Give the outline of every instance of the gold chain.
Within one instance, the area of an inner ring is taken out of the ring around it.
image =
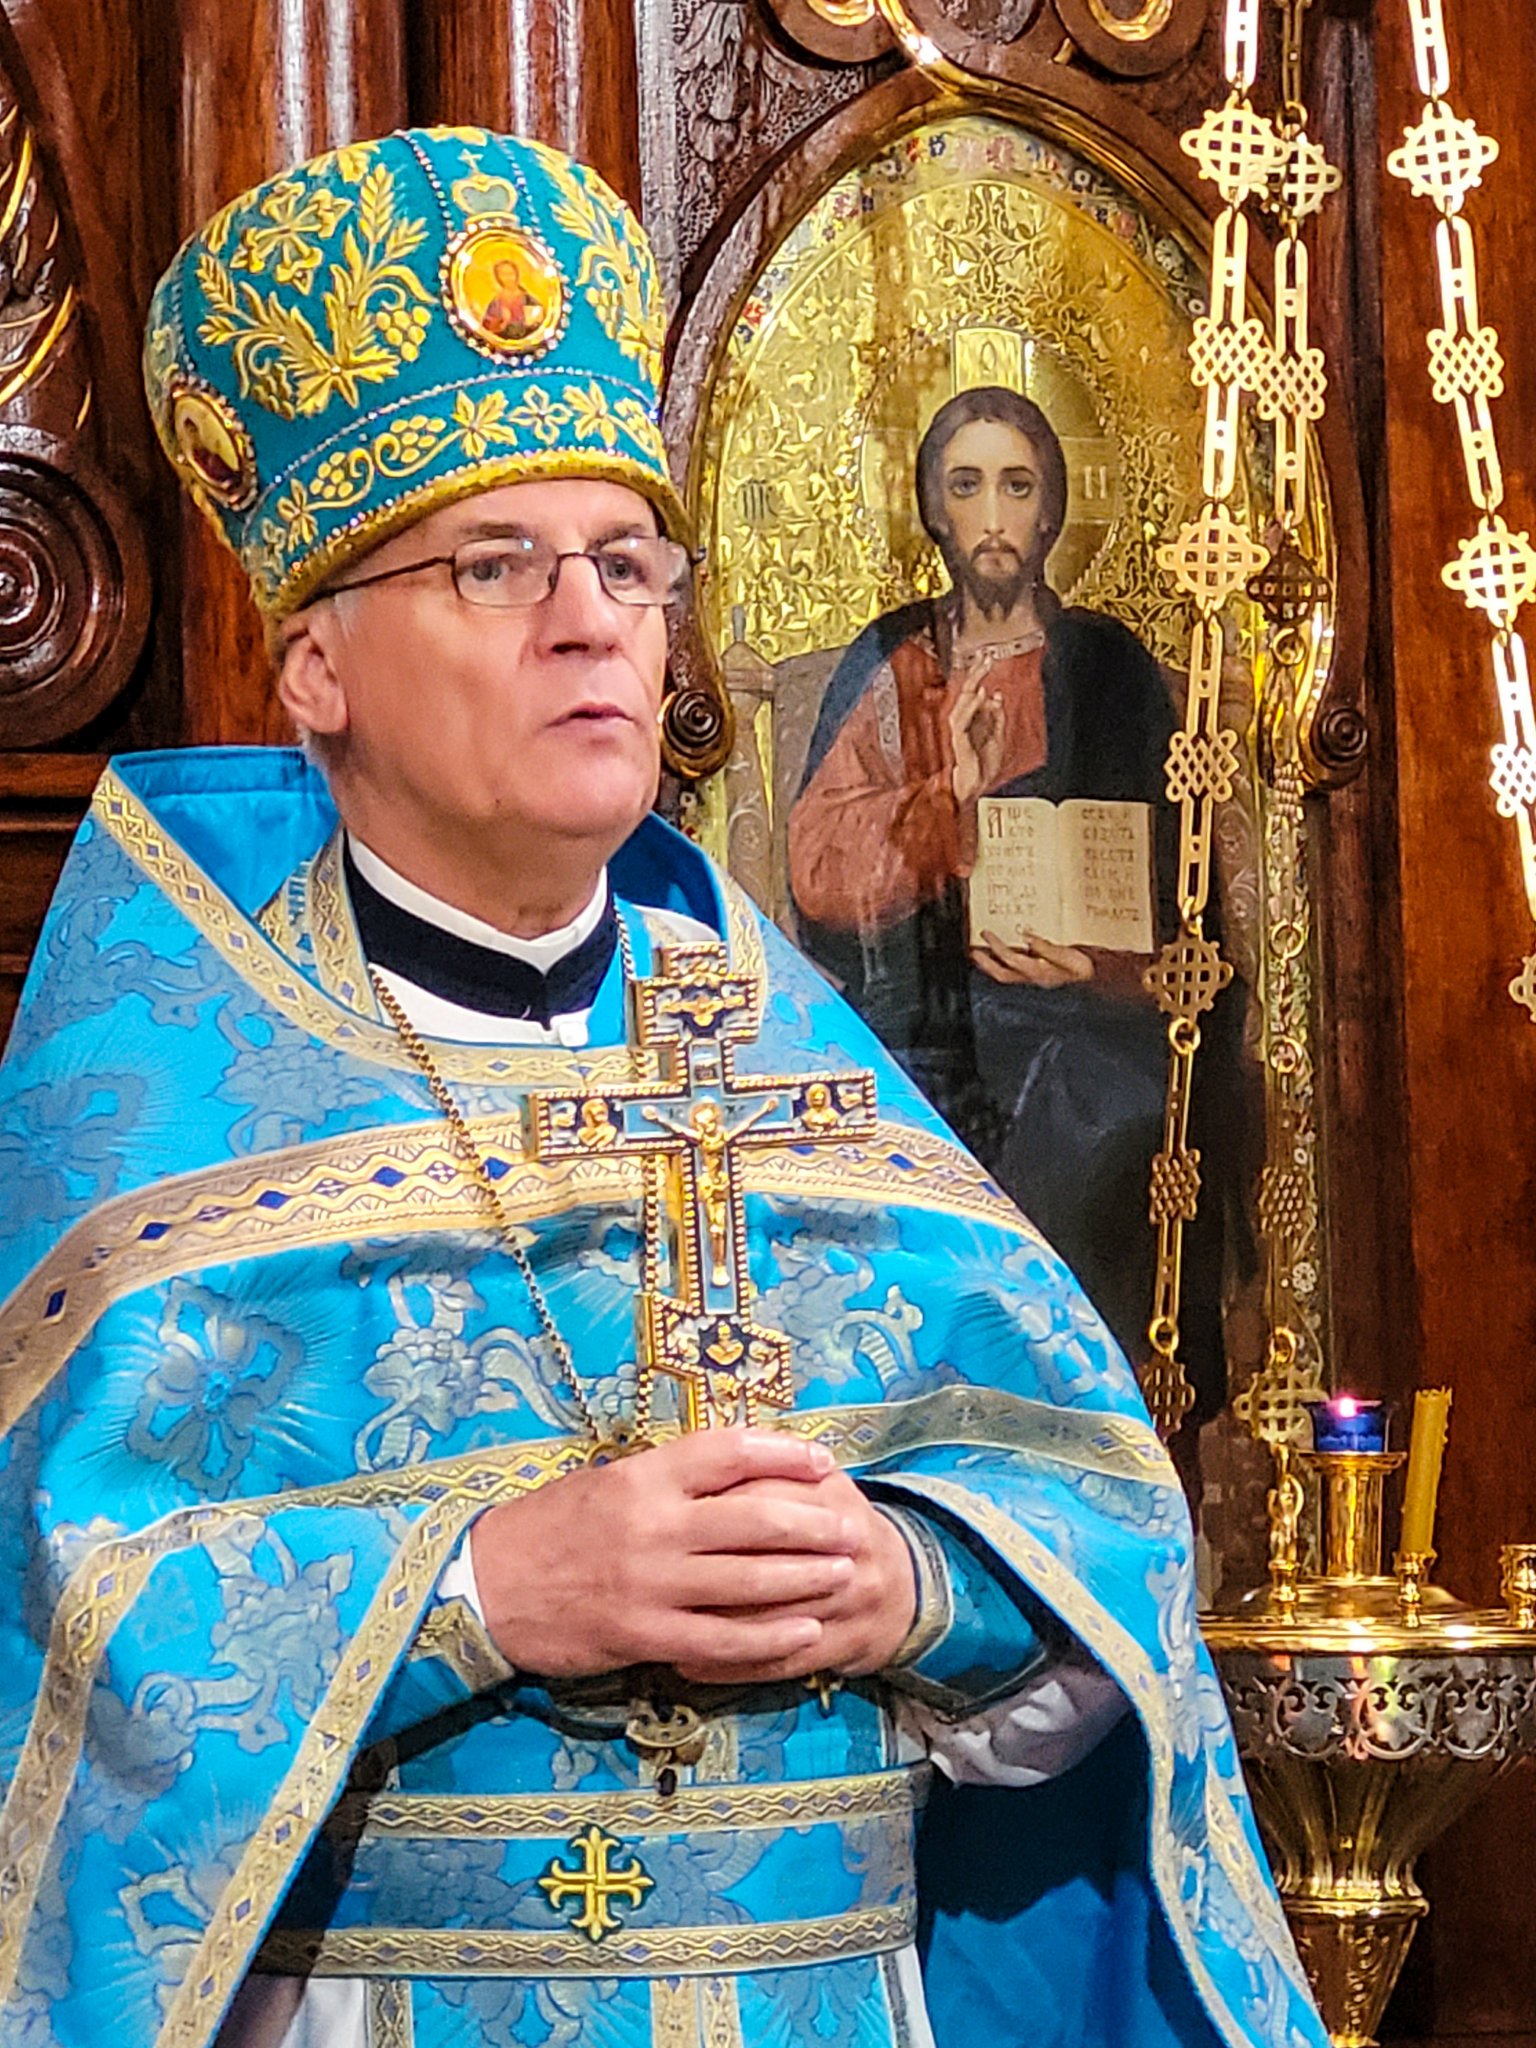
[[[640,1446],[650,1430],[648,1389],[641,1394],[633,1420],[604,1423],[592,1407],[576,1367],[571,1348],[561,1332],[522,1241],[522,1232],[509,1214],[501,1191],[463,1113],[420,1035],[373,964],[367,969],[377,999],[403,1046],[420,1071],[484,1197],[505,1246],[520,1273],[542,1331],[597,1450],[612,1456]],[[660,1206],[660,1183],[652,1169],[661,1162],[645,1162],[646,1288],[653,1288],[658,1236],[649,1227]],[[626,992],[637,978],[628,933],[621,916],[618,920],[618,944]]]
[[[1171,738],[1166,791],[1180,811],[1179,931],[1147,970],[1144,983],[1166,1017],[1170,1057],[1162,1149],[1152,1163],[1150,1219],[1158,1234],[1155,1294],[1148,1336],[1153,1356],[1142,1377],[1149,1409],[1164,1436],[1176,1431],[1195,1396],[1178,1353],[1184,1231],[1197,1214],[1201,1157],[1187,1142],[1200,1016],[1211,1009],[1234,972],[1202,925],[1212,883],[1217,806],[1230,801],[1243,762],[1240,733],[1220,723],[1225,609],[1242,592],[1266,607],[1274,627],[1272,654],[1294,690],[1307,650],[1297,625],[1326,594],[1298,544],[1306,504],[1308,431],[1322,412],[1326,384],[1321,353],[1309,341],[1307,253],[1298,230],[1341,180],[1308,136],[1302,90],[1303,24],[1311,0],[1272,0],[1284,15],[1279,122],[1253,107],[1265,0],[1226,0],[1223,52],[1227,95],[1181,143],[1224,202],[1213,232],[1208,313],[1196,320],[1190,348],[1193,382],[1205,395],[1201,511],[1158,550],[1158,561],[1195,607],[1183,725]],[[1231,510],[1240,476],[1244,394],[1274,430],[1274,496],[1281,546],[1272,554]],[[1247,303],[1251,208],[1257,203],[1278,214],[1284,228],[1275,252],[1273,341]],[[1294,735],[1294,700],[1282,721]]]
[[[1303,74],[1305,19],[1313,0],[1274,0],[1282,15],[1282,102],[1276,126],[1290,156],[1266,203],[1282,230],[1274,251],[1275,369],[1272,390],[1258,395],[1260,417],[1275,417],[1276,441],[1271,519],[1276,545],[1250,592],[1267,618],[1259,695],[1261,755],[1266,786],[1264,817],[1266,904],[1262,990],[1269,1107],[1258,1208],[1264,1248],[1268,1342],[1263,1365],[1233,1405],[1256,1437],[1276,1445],[1307,1438],[1306,1400],[1324,1398],[1323,1363],[1314,1327],[1319,1223],[1309,969],[1311,922],[1300,715],[1310,654],[1308,629],[1332,594],[1328,577],[1308,550],[1305,532],[1309,427],[1322,415],[1326,385],[1321,352],[1310,344],[1307,252],[1300,230],[1342,180],[1308,136]]]
[[[1201,511],[1158,550],[1158,562],[1195,607],[1183,725],[1172,737],[1167,766],[1168,795],[1179,807],[1178,901],[1181,927],[1146,971],[1145,985],[1166,1017],[1170,1056],[1162,1147],[1152,1164],[1149,1216],[1158,1236],[1153,1309],[1147,1333],[1153,1355],[1142,1375],[1143,1392],[1160,1434],[1173,1435],[1195,1398],[1179,1350],[1184,1232],[1197,1213],[1201,1161],[1187,1141],[1195,1058],[1201,1041],[1199,1021],[1232,978],[1232,968],[1202,927],[1211,881],[1216,800],[1229,798],[1239,765],[1236,734],[1219,727],[1219,706],[1224,648],[1221,615],[1228,602],[1268,560],[1229,508],[1239,477],[1242,391],[1254,384],[1267,343],[1261,323],[1247,313],[1248,201],[1263,195],[1280,166],[1282,146],[1274,129],[1249,103],[1258,65],[1260,0],[1228,0],[1223,38],[1227,101],[1181,140],[1225,201],[1211,240],[1209,312],[1195,321],[1191,347],[1193,381],[1205,394]]]
[[[1436,210],[1435,250],[1442,324],[1426,334],[1433,398],[1454,409],[1469,495],[1479,517],[1475,534],[1459,543],[1456,558],[1442,569],[1443,581],[1486,617],[1492,632],[1492,662],[1504,737],[1492,750],[1491,782],[1499,815],[1515,821],[1527,907],[1536,919],[1536,719],[1526,646],[1515,626],[1521,607],[1536,597],[1536,553],[1526,532],[1512,532],[1501,514],[1504,480],[1491,402],[1504,393],[1504,366],[1497,330],[1480,316],[1476,252],[1470,226],[1461,214],[1466,198],[1496,158],[1499,146],[1468,118],[1458,118],[1449,103],[1450,65],[1441,0],[1407,0],[1416,78],[1424,102],[1418,122],[1404,131],[1404,143],[1388,157],[1388,169]],[[1536,1019],[1536,951],[1534,947],[1508,991]]]

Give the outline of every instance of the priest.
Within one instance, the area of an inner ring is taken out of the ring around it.
[[[656,422],[662,307],[644,234],[599,178],[550,149],[466,127],[338,149],[233,202],[181,251],[152,303],[145,359],[150,405],[170,460],[248,571],[303,750],[193,750],[117,761],[100,786],[51,909],[0,1080],[0,2039],[30,2048],[434,2048],[443,2045],[924,2048],[931,2042],[1318,2043],[1323,2039],[1258,1850],[1217,1683],[1197,1640],[1183,1499],[1121,1359],[1072,1279],[844,1006],[693,847],[653,816],[668,607],[684,600],[691,564]]]

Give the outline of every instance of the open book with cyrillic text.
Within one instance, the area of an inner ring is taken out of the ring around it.
[[[971,945],[983,945],[988,931],[1008,946],[1027,947],[1033,937],[1058,945],[1149,953],[1154,945],[1150,804],[1075,798],[1056,803],[1044,798],[984,797],[978,801],[977,860],[969,882],[969,929]]]

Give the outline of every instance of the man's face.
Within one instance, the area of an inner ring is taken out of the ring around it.
[[[973,420],[961,427],[944,449],[941,474],[943,533],[941,544],[951,574],[986,616],[1006,614],[1035,583],[1044,559],[1039,539],[1042,513],[1040,461],[1033,444],[1018,428],[998,420]]]
[[[567,560],[550,595],[527,607],[498,611],[460,598],[448,567],[428,569],[317,604],[308,629],[327,663],[330,719],[288,699],[297,718],[327,734],[332,781],[344,812],[367,837],[367,822],[389,817],[391,847],[422,836],[450,842],[505,834],[508,848],[536,852],[541,841],[602,841],[605,855],[622,843],[653,802],[659,775],[659,717],[668,637],[663,609],[622,605],[605,594],[591,561]],[[503,485],[429,516],[349,568],[342,581],[452,552],[466,541],[516,535],[543,540],[560,552],[588,550],[622,536],[658,531],[648,501],[626,486],[584,478]]]

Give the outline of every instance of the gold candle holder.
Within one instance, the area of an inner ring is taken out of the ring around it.
[[[1305,1453],[1275,1444],[1268,1582],[1203,1624],[1224,1682],[1240,1750],[1285,1910],[1336,2048],[1370,2048],[1416,1927],[1429,1909],[1413,1869],[1419,1852],[1475,1797],[1521,1757],[1536,1753],[1536,1543],[1502,1547],[1502,1607],[1475,1611],[1432,1582],[1434,1485],[1446,1402],[1441,1395],[1420,1405],[1415,1436],[1422,1440],[1416,1508],[1389,1573],[1383,1570],[1383,1492],[1388,1475],[1408,1461],[1402,1453],[1348,1450]],[[1302,1473],[1318,1477],[1322,1571],[1307,1566]]]
[[[1399,1612],[1405,1625],[1411,1628],[1419,1626],[1422,1621],[1425,1589],[1429,1584],[1436,1553],[1431,1550],[1426,1552],[1399,1552],[1395,1561],[1394,1571],[1397,1580]]]
[[[1270,1603],[1281,1620],[1295,1620],[1300,1576],[1300,1527],[1305,1505],[1304,1488],[1293,1467],[1292,1446],[1280,1441],[1271,1446],[1275,1467],[1275,1484],[1268,1493]]]
[[[1358,1585],[1382,1578],[1383,1524],[1383,1488],[1386,1477],[1406,1462],[1403,1452],[1328,1451],[1302,1454],[1301,1463],[1321,1476],[1324,1488],[1324,1580],[1334,1585]]]

